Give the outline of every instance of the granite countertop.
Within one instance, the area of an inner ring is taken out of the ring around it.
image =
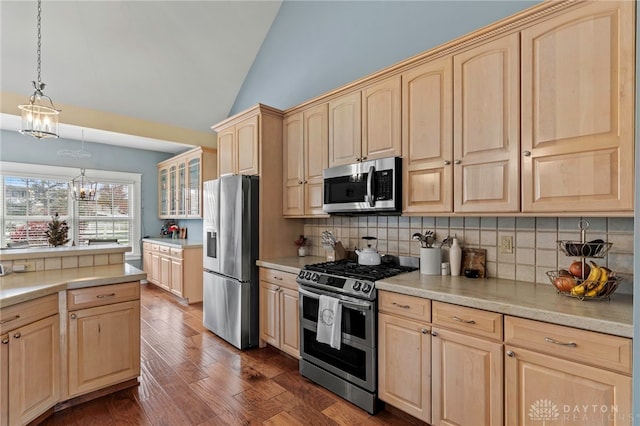
[[[0,278],[0,308],[12,305],[69,289],[73,289],[135,281],[146,279],[146,273],[126,263],[122,264],[64,269],[9,274]]]
[[[143,241],[165,245],[170,246],[176,248],[196,248],[203,247],[203,243],[201,239],[174,239],[169,236],[165,237],[157,236],[159,237],[146,237],[141,240]]]
[[[434,275],[423,275],[418,271],[414,271],[375,282],[377,289],[425,298],[530,319],[631,338],[633,337],[633,299],[631,295],[614,293],[609,301],[603,300],[580,300],[558,294],[552,285],[491,278],[483,279]],[[324,257],[308,256],[258,260],[256,265],[297,274],[304,265],[327,261]]]

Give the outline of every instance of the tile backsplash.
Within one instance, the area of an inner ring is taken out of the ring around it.
[[[432,230],[436,233],[437,246],[447,236],[457,236],[463,247],[487,249],[487,276],[529,282],[550,283],[545,271],[568,267],[574,259],[565,255],[557,247],[557,240],[580,240],[579,222],[584,219],[588,224],[586,240],[600,239],[613,243],[611,250],[603,259],[595,259],[598,264],[606,266],[624,278],[617,292],[630,293],[632,289],[634,224],[632,218],[544,217],[425,217],[384,216],[333,216],[325,219],[310,219],[305,222],[304,233],[310,240],[310,255],[324,256],[327,252],[321,243],[321,231],[330,230],[345,247],[352,250],[363,246],[362,236],[377,237],[378,251],[382,254],[419,256],[419,243],[410,238],[414,233]],[[512,253],[501,253],[500,244],[502,237],[511,237],[513,242]],[[448,247],[444,245],[443,255],[445,262],[448,257]]]

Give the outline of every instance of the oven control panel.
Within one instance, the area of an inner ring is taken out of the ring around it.
[[[375,288],[373,282],[365,280],[361,280],[324,273],[309,271],[302,269],[299,274],[296,281],[300,284],[302,284],[327,290],[333,292],[354,296],[359,298],[371,300],[375,298],[374,290]]]

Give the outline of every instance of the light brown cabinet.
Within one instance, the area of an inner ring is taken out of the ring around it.
[[[328,104],[322,104],[285,117],[283,124],[284,180],[283,215],[290,217],[305,217],[321,215],[326,216],[322,209],[324,200],[323,185],[323,170],[328,167]]]
[[[217,178],[216,157],[216,151],[209,149],[198,147],[159,163],[158,164],[158,210],[160,219],[172,218],[176,219],[181,218],[189,219],[194,218],[202,218],[202,181]]]
[[[147,274],[147,281],[152,283],[180,297],[187,299],[188,303],[202,302],[202,247],[173,247],[160,243],[152,243],[148,241],[143,241],[143,269]]]
[[[402,73],[402,103],[403,183],[403,213],[453,212],[453,171],[452,98],[452,57],[446,57],[423,64]]]
[[[55,294],[4,308],[0,312],[0,357],[0,392],[0,425],[14,425],[27,424],[55,405],[60,398],[60,318],[58,314],[58,298]]]
[[[296,358],[300,358],[299,349],[299,313],[298,303],[299,299],[295,274],[287,273],[267,268],[260,268],[259,298],[260,302],[260,345],[269,344]]]
[[[219,165],[220,175],[229,174],[256,175],[260,175],[259,140],[259,115],[253,115],[241,121],[226,128],[218,130],[218,141]]]
[[[135,378],[140,375],[140,282],[124,283],[67,291],[68,309],[67,315],[68,341],[68,397],[75,397],[81,395]]]
[[[551,212],[632,211],[634,199],[634,61],[634,6],[636,2],[625,1],[590,2],[567,12],[539,23],[522,31],[522,122],[523,212]]]
[[[369,85],[358,91],[346,94],[338,98],[329,101],[329,167],[379,158],[398,156],[402,155],[401,126],[401,81],[400,76],[393,76]]]
[[[431,424],[431,337],[430,332],[431,302],[426,299],[380,291],[379,295],[378,334],[378,394],[380,399],[426,422]]]
[[[565,425],[602,424],[620,425],[633,423],[631,407],[631,340],[619,337],[513,317],[505,317],[505,424],[535,425],[542,420],[553,421],[558,420]]]

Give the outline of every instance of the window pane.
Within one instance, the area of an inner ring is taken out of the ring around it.
[[[48,229],[48,221],[29,221],[12,220],[8,221],[5,221],[5,233],[6,241],[11,244],[27,242],[30,245],[48,245],[46,233]]]

